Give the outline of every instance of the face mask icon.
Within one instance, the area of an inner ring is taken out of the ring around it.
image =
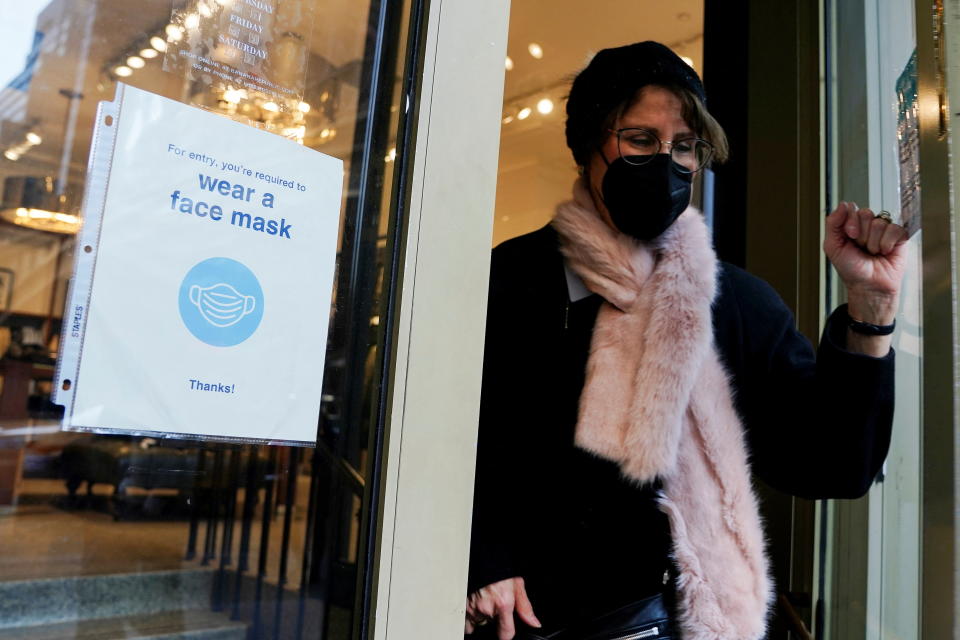
[[[202,287],[198,285],[191,286],[189,292],[189,301],[195,305],[205,320],[213,326],[223,328],[232,326],[256,309],[256,298],[239,292],[232,286],[226,283],[220,283],[207,287]]]
[[[198,262],[186,274],[181,282],[177,297],[177,307],[184,326],[198,340],[214,347],[233,347],[244,342],[256,332],[263,318],[267,302],[261,285],[255,274],[244,264],[226,257],[212,257]]]

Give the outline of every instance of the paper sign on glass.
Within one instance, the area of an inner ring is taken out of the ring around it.
[[[280,137],[120,83],[114,103],[100,103],[83,209],[85,218],[64,322],[56,401],[65,407],[63,429],[207,436],[215,439],[311,444],[315,443],[331,299],[343,172],[343,162]]]
[[[917,63],[917,55],[915,50],[896,83],[897,103],[897,135],[898,145],[900,204],[901,214],[899,222],[907,231],[912,237],[921,227],[920,203],[919,142],[920,134],[919,129]]]

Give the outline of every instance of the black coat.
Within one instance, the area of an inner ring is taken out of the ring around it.
[[[596,295],[570,304],[556,232],[550,226],[499,245],[492,256],[471,551],[469,591],[511,576],[523,576],[535,611],[546,627],[560,627],[659,591],[669,562],[670,535],[668,523],[653,501],[657,485],[638,486],[622,478],[616,465],[577,449],[572,442],[593,323],[602,300]],[[842,307],[829,318],[816,358],[809,341],[797,332],[792,314],[770,285],[734,266],[721,263],[713,317],[716,346],[731,378],[737,407],[745,426],[753,472],[773,487],[798,496],[846,498],[863,496],[881,467],[889,446],[893,409],[893,352],[881,359],[845,351],[846,316]]]

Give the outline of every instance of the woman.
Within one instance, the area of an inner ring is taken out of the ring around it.
[[[589,624],[603,613],[662,594],[673,611],[673,628],[687,640],[748,640],[762,638],[773,592],[749,472],[779,489],[804,497],[855,497],[865,494],[888,452],[893,406],[893,357],[890,340],[904,264],[904,229],[844,202],[827,217],[824,248],[847,287],[849,304],[830,315],[817,355],[795,328],[792,315],[769,285],[735,267],[717,262],[701,215],[689,207],[692,179],[713,160],[726,159],[724,132],[705,109],[704,91],[696,73],[663,45],[647,42],[601,51],[574,81],[567,106],[567,141],[581,170],[572,201],[561,204],[550,226],[500,245],[493,253],[484,372],[466,633],[483,628],[502,640],[514,637],[517,624],[547,632]]]

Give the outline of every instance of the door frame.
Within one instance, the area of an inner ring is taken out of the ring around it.
[[[427,6],[418,91],[407,96],[406,108],[416,109],[417,129],[406,188],[406,215],[398,312],[394,327],[383,474],[374,565],[375,587],[369,615],[373,638],[396,640],[458,637],[463,631],[488,281],[510,0],[433,0]]]

